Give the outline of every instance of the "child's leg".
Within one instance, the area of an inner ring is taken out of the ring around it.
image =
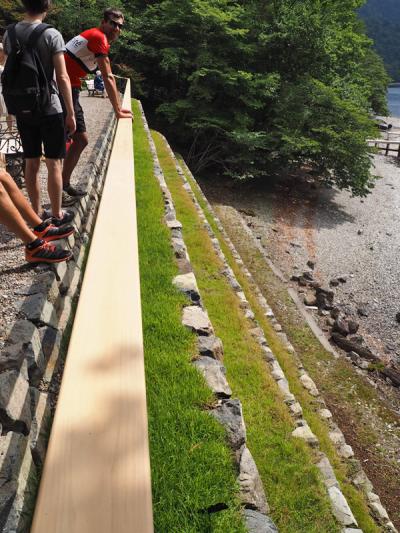
[[[0,169],[0,182],[4,187],[14,205],[25,220],[33,227],[39,225],[42,221],[23,194],[19,189],[14,181],[10,175],[6,172]]]
[[[36,240],[35,234],[31,231],[14,205],[1,182],[0,184],[0,223],[4,224],[7,228],[17,235],[26,245]]]

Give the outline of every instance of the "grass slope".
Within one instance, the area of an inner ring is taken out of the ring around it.
[[[371,393],[358,377],[350,376],[351,368],[341,359],[333,361],[331,355],[323,349],[308,327],[294,317],[295,310],[285,287],[280,288],[274,275],[267,267],[264,259],[259,251],[248,245],[248,236],[239,235],[241,229],[225,223],[228,233],[258,285],[262,290],[298,353],[302,355],[302,362],[311,376],[317,383],[323,395],[331,400],[336,383],[340,383],[340,394],[347,394],[347,388],[353,391],[349,398],[353,404],[356,397],[354,390],[362,397],[368,398]],[[381,530],[370,516],[367,504],[362,494],[348,481],[351,473],[351,465],[340,460],[328,435],[329,429],[317,414],[318,406],[299,381],[296,360],[285,349],[266,317],[252,292],[252,284],[236,264],[201,196],[197,193],[197,198],[211,225],[215,234],[219,237],[223,251],[243,288],[259,323],[263,328],[268,342],[285,373],[292,391],[302,406],[305,417],[314,433],[320,441],[320,447],[327,455],[334,469],[342,490],[362,530],[366,533],[377,533]],[[332,369],[329,374],[325,373],[325,365]],[[193,183],[192,178],[186,174],[187,179]],[[192,189],[197,192],[195,185]]]
[[[245,532],[237,499],[236,475],[234,471],[230,449],[226,446],[223,428],[201,408],[213,402],[213,397],[199,374],[190,364],[191,358],[195,353],[195,337],[181,325],[181,309],[186,300],[172,286],[172,279],[178,272],[172,255],[169,232],[162,222],[164,210],[160,189],[153,173],[153,165],[137,102],[133,102],[135,118],[134,127],[135,165],[143,321],[149,427],[155,531],[162,533],[181,532]],[[205,511],[211,506],[223,502],[229,509],[211,515]]]
[[[199,219],[192,201],[185,190],[161,136],[154,132],[153,136],[165,177],[173,197],[178,219],[182,222],[185,240],[203,299],[217,334],[222,338],[225,350],[224,362],[227,368],[227,376],[235,397],[239,397],[243,404],[248,437],[248,445],[258,466],[268,497],[272,517],[281,531],[287,533],[307,533],[336,532],[340,529],[332,515],[325,489],[321,483],[312,450],[302,441],[291,437],[294,426],[278,389],[263,359],[261,350],[250,334],[249,323],[241,312],[238,299],[221,273],[222,265],[214,251],[207,233]]]

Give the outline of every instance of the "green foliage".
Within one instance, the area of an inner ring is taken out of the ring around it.
[[[307,164],[325,180],[358,195],[366,194],[375,183],[370,171],[370,155],[365,139],[377,135],[369,117],[372,112],[386,112],[385,92],[387,77],[380,61],[360,26],[356,12],[362,2],[337,0],[330,2],[281,0],[267,1],[198,0],[175,2],[165,0],[155,3],[135,2],[126,8],[133,14],[131,32],[132,41],[122,43],[124,62],[133,66],[138,81],[134,91],[143,99],[157,126],[166,131],[184,153],[188,161],[197,172],[208,168],[238,178],[265,178],[288,167],[294,168]]]
[[[357,16],[362,0],[332,0],[328,2],[317,0],[186,0],[174,1],[118,0],[114,3],[126,13],[126,25],[119,40],[111,47],[116,72],[133,77],[135,95],[142,99],[154,124],[171,138],[196,172],[223,173],[237,179],[263,178],[286,169],[306,165],[323,179],[357,195],[365,195],[375,183],[369,165],[370,153],[365,140],[377,134],[369,118],[372,113],[384,114],[387,110],[385,94],[388,80],[382,62],[373,50]],[[91,0],[85,1],[57,0],[50,19],[67,38],[83,29],[98,23],[107,0]]]

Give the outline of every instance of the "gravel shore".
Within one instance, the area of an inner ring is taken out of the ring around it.
[[[19,304],[35,275],[35,267],[25,264],[23,244],[0,223],[0,350],[10,327],[17,317]],[[89,145],[83,153],[72,177],[72,182],[75,186],[80,184],[80,177],[83,173],[99,134],[109,119],[112,108],[108,99],[88,97],[84,91],[81,96],[81,101],[85,114],[85,119],[89,136]],[[46,168],[43,161],[40,176],[43,201],[45,208],[48,204],[47,185],[47,177]]]
[[[396,315],[400,310],[400,276],[398,262],[400,254],[400,162],[394,157],[378,155],[374,157],[375,172],[380,178],[371,194],[363,199],[351,197],[349,193],[315,186],[311,180],[288,178],[275,184],[266,184],[261,188],[252,184],[239,188],[227,183],[221,185],[204,181],[202,186],[211,201],[219,205],[230,205],[241,211],[247,222],[264,245],[271,258],[288,276],[307,270],[307,260],[315,261],[315,278],[326,286],[332,278],[344,277],[347,281],[335,289],[335,302],[345,304],[360,322],[360,332],[374,351],[386,362],[393,361],[400,362],[400,325],[396,320]],[[387,117],[395,128],[400,127],[400,119]],[[358,317],[357,309],[364,307],[368,316]]]

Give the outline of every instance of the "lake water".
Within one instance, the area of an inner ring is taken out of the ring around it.
[[[388,90],[388,102],[389,112],[390,116],[396,117],[400,117],[400,86],[396,86],[394,87],[389,87]]]

